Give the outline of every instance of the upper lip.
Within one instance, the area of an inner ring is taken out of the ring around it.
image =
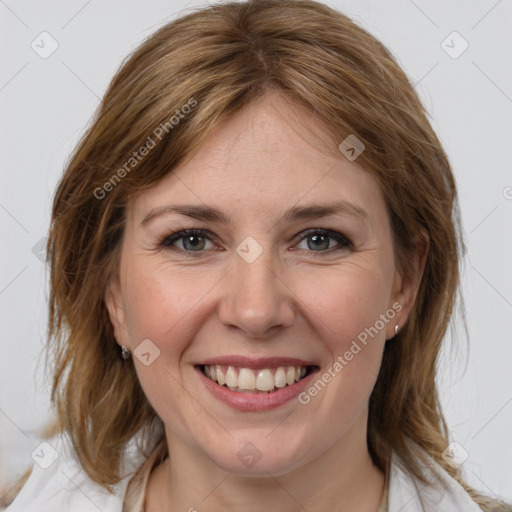
[[[199,365],[224,365],[255,369],[284,367],[287,366],[316,366],[316,362],[290,357],[268,357],[252,358],[244,356],[234,355],[227,356],[219,356],[207,359],[200,362]]]

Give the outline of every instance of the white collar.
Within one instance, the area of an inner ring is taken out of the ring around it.
[[[409,442],[415,450],[427,459],[428,465],[421,464],[422,472],[428,480],[435,485],[429,486],[422,483],[407,470],[401,459],[394,453],[392,454],[389,481],[389,499],[388,504],[389,512],[476,512],[482,512],[481,508],[474,502],[462,486],[416,444],[409,440]]]
[[[42,469],[39,465],[35,464],[31,475],[13,503],[5,512],[52,512],[66,510],[77,512],[123,512],[123,502],[130,476],[125,477],[114,488],[114,493],[110,494],[100,486],[92,481],[80,467],[72,455],[68,438],[58,437],[47,442],[60,454],[58,458],[48,469]],[[454,479],[432,459],[425,455],[430,464],[422,466],[425,476],[437,484],[431,487],[423,484],[408,471],[394,452],[390,466],[388,512],[461,512],[481,512],[480,508],[470,497],[459,483]],[[145,459],[132,442],[126,450],[127,460],[125,468],[137,468]],[[424,452],[416,444],[409,440],[418,452]]]

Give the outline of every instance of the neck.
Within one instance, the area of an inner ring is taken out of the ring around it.
[[[286,512],[309,511],[363,512],[377,511],[384,491],[385,474],[374,465],[367,448],[366,429],[356,421],[348,432],[331,447],[328,451],[283,475],[247,476],[226,472],[172,436],[167,435],[170,456],[151,475],[147,491],[146,512],[166,510],[170,512],[187,511],[216,512],[220,510],[243,510],[247,512],[258,512],[262,510]]]

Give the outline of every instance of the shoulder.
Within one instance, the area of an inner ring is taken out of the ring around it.
[[[129,475],[119,482],[110,493],[101,486],[90,479],[73,455],[69,438],[64,433],[40,444],[34,455],[34,464],[30,475],[19,493],[6,512],[54,512],[58,510],[71,510],[75,512],[97,512],[101,510],[112,512],[122,512],[124,496],[129,479]],[[135,450],[127,450],[128,459],[126,468],[136,467],[144,461]]]
[[[466,490],[435,461],[423,452],[419,446],[415,445],[416,450],[422,451],[429,463],[422,466],[423,473],[433,485],[426,485],[418,480],[407,468],[403,461],[394,453],[392,454],[389,479],[389,512],[437,512],[441,510],[445,512],[483,512],[478,504],[474,502]]]

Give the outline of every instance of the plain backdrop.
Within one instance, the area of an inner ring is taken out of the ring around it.
[[[512,175],[511,171],[512,83],[512,3],[508,0],[416,0],[354,1],[332,0],[327,4],[344,12],[386,44],[411,79],[432,118],[433,125],[449,155],[459,188],[461,210],[467,248],[462,290],[467,312],[469,340],[459,325],[457,339],[448,336],[442,356],[439,380],[443,405],[452,437],[468,454],[462,467],[469,483],[488,494],[512,498],[512,270]],[[6,491],[32,462],[31,453],[39,445],[42,426],[52,417],[47,384],[43,378],[41,350],[44,342],[47,311],[45,269],[39,249],[48,227],[51,198],[66,160],[88,122],[108,84],[124,57],[162,24],[206,2],[99,0],[0,1],[1,46],[0,97],[2,117],[1,130],[0,234],[1,238],[0,319],[0,490]]]

